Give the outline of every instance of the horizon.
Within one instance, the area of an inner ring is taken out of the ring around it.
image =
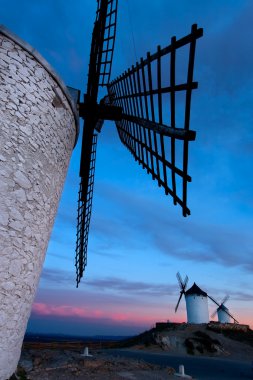
[[[167,46],[174,35],[179,39],[189,33],[194,22],[204,29],[204,36],[197,41],[194,74],[194,79],[199,82],[199,88],[192,94],[191,129],[197,132],[196,140],[190,144],[189,171],[192,181],[188,186],[188,205],[192,214],[184,219],[180,207],[173,205],[172,199],[164,194],[134,160],[119,140],[113,122],[106,122],[98,138],[93,204],[88,247],[88,265],[79,288],[75,289],[74,255],[75,251],[77,197],[79,185],[80,137],[72,155],[67,177],[50,240],[37,294],[35,298],[27,331],[67,331],[71,333],[89,331],[92,335],[116,331],[117,335],[147,329],[157,321],[173,320],[180,323],[186,318],[185,301],[181,302],[178,312],[174,313],[180,290],[176,278],[176,272],[189,276],[189,283],[197,282],[198,286],[219,301],[227,294],[231,296],[226,305],[233,316],[241,323],[253,327],[252,257],[253,245],[252,227],[253,221],[253,180],[252,175],[253,141],[253,76],[252,24],[253,4],[250,0],[239,1],[214,0],[211,5],[198,0],[189,4],[188,0],[181,0],[176,3],[171,0],[124,2],[119,0],[116,39],[111,79],[115,78],[149,51],[153,53],[158,45]],[[85,94],[91,37],[97,2],[78,0],[71,4],[65,0],[36,2],[31,1],[1,0],[1,23],[35,48],[51,65],[67,85],[79,89]],[[209,316],[216,307],[209,303]],[[178,76],[185,74],[179,70]]]
[[[47,333],[49,332],[30,331],[26,330],[25,337],[29,336],[48,337],[61,337],[82,338],[92,338],[96,339],[105,338],[124,338],[129,338],[137,336],[155,328],[157,327],[154,324],[153,328],[151,325],[150,329],[141,331],[140,333],[129,335],[114,335],[116,334],[110,335],[100,335],[102,334],[94,335],[93,334],[83,335],[77,334],[77,335],[69,333],[53,333],[55,332]],[[193,324],[185,322],[174,322],[171,321],[167,322],[155,322],[158,323],[162,323],[166,324],[167,323],[173,325],[189,325],[197,327],[198,325],[198,324]],[[214,321],[209,321],[208,325],[214,323],[214,325],[218,324],[220,322]],[[207,325],[203,323],[204,324],[199,324],[200,326]],[[232,322],[229,324],[234,325]],[[250,330],[252,330],[248,324]],[[244,326],[246,325],[238,324]]]

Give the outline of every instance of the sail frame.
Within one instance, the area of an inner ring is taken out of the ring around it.
[[[182,208],[183,217],[191,214],[187,204],[187,183],[192,180],[188,173],[188,160],[189,142],[195,139],[196,133],[190,129],[190,116],[192,91],[198,87],[198,83],[193,80],[193,76],[196,42],[203,34],[203,29],[194,24],[190,34],[178,40],[172,36],[171,44],[163,49],[159,46],[154,54],[147,53],[146,59],[142,59],[108,85],[108,92],[113,105],[122,107],[123,115],[121,121],[115,121],[120,139],[138,162],[164,189],[165,193],[172,196],[174,204],[179,204]],[[188,60],[186,80],[180,83],[176,82],[176,58],[179,50],[184,47],[188,48]],[[177,121],[177,105],[176,98],[179,93],[184,95],[183,120]],[[169,64],[164,65],[164,61],[169,55]]]

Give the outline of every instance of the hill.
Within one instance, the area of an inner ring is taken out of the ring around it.
[[[253,332],[248,326],[228,324],[222,325],[217,323],[203,324],[198,325],[170,323],[157,323],[156,327],[137,336],[118,342],[116,346],[121,348],[134,347],[139,349],[152,350],[160,350],[169,351],[171,354],[207,356],[227,357],[240,360],[252,360],[253,356]]]

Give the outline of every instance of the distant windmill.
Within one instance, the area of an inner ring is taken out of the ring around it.
[[[208,323],[209,321],[208,305],[207,298],[207,293],[200,289],[194,282],[193,286],[186,291],[186,288],[188,280],[188,276],[186,276],[184,283],[179,272],[176,274],[181,290],[179,299],[175,309],[176,313],[183,294],[185,295],[186,306],[187,312],[187,323],[199,324],[204,323]]]
[[[166,195],[170,194],[175,205],[179,204],[182,208],[183,216],[189,215],[190,211],[187,205],[187,182],[191,181],[188,171],[188,150],[189,142],[195,139],[196,133],[190,129],[190,114],[192,90],[196,89],[198,84],[193,78],[194,63],[196,40],[203,35],[203,29],[193,25],[190,34],[178,40],[173,36],[170,45],[164,48],[158,47],[154,54],[147,53],[146,57],[138,62],[115,80],[110,82],[111,71],[116,30],[117,8],[117,0],[97,0],[98,4],[92,38],[89,67],[87,91],[83,102],[80,102],[80,90],[70,89],[79,110],[79,114],[84,120],[80,173],[81,180],[79,192],[77,226],[76,261],[75,259],[77,287],[82,277],[87,261],[88,234],[91,214],[96,154],[97,137],[102,127],[104,120],[115,120],[121,142],[126,146],[138,162],[158,183],[159,187],[163,187]],[[188,50],[188,67],[184,83],[178,83],[176,73],[176,62],[177,50],[183,47]],[[108,95],[97,104],[99,86],[107,86]],[[179,104],[176,99],[179,93],[184,96],[183,102]],[[178,105],[183,106],[180,110],[180,116],[177,120]]]
[[[229,309],[224,305],[225,303],[229,298],[229,297],[230,296],[226,295],[221,302],[222,303],[218,303],[213,297],[209,296],[208,296],[218,307],[211,316],[211,318],[214,318],[217,313],[218,317],[218,321],[221,323],[230,323],[230,317],[234,322],[235,323],[239,323],[231,314],[229,311]]]

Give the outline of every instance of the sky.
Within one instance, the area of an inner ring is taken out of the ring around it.
[[[225,295],[231,296],[225,305],[239,322],[249,324],[253,328],[252,262],[253,242],[253,186],[252,173],[253,139],[253,37],[252,28],[253,2],[249,0],[155,0],[119,0],[117,32],[112,72],[112,80],[150,51],[155,52],[157,45],[166,46],[174,34],[178,39],[189,33],[193,22],[204,29],[204,35],[197,43],[194,79],[200,83],[192,98],[191,128],[197,132],[196,141],[190,144],[189,171],[193,181],[188,185],[188,205],[192,214],[184,219],[180,207],[176,206],[136,163],[120,141],[113,122],[105,122],[98,141],[93,207],[88,250],[88,266],[79,288],[75,288],[75,270],[74,266],[77,198],[79,181],[80,140],[73,152],[67,177],[47,252],[39,286],[28,325],[28,332],[56,333],[82,335],[133,335],[151,327],[158,321],[186,322],[186,306],[183,298],[176,314],[174,310],[180,293],[175,273],[180,272],[183,278],[188,274],[190,287],[194,281],[205,291],[220,302]],[[51,65],[67,85],[78,88],[84,93],[86,88],[90,43],[96,8],[96,0],[22,0],[0,0],[1,23],[38,50]],[[209,314],[213,313],[216,306],[209,301]]]

